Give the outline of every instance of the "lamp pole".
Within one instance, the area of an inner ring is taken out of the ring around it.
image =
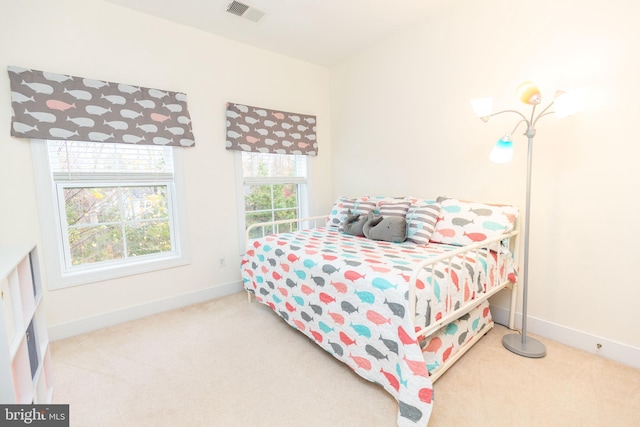
[[[526,135],[528,139],[527,181],[526,186],[525,223],[524,246],[523,275],[523,299],[522,322],[522,334],[515,333],[506,335],[502,339],[503,346],[512,352],[525,357],[534,358],[540,358],[546,356],[546,349],[543,343],[533,338],[527,336],[527,321],[528,275],[529,242],[530,220],[531,177],[533,139],[536,133],[535,129],[532,125],[531,121],[526,120],[527,126]]]
[[[525,134],[528,140],[527,180],[526,191],[524,249],[523,271],[522,278],[523,298],[522,321],[522,334],[514,333],[505,335],[502,341],[505,348],[519,355],[532,358],[540,358],[546,356],[546,349],[543,343],[527,336],[528,274],[529,248],[531,186],[533,140],[536,134],[535,126],[539,119],[554,112],[548,110],[555,104],[555,115],[559,118],[568,116],[580,111],[587,94],[587,89],[576,90],[569,93],[562,91],[557,91],[552,102],[548,105],[536,116],[536,108],[541,102],[540,90],[531,82],[525,82],[519,86],[517,93],[520,101],[533,106],[530,118],[516,110],[505,110],[490,114],[492,99],[488,98],[473,100],[471,104],[482,121],[487,122],[492,116],[505,113],[515,113],[521,118],[514,128],[512,134],[524,122],[527,127]],[[497,152],[503,149],[506,144],[511,150],[511,134],[508,134],[496,144]],[[498,155],[494,161],[501,162],[502,155]]]

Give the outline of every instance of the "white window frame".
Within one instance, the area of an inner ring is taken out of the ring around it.
[[[49,160],[48,145],[46,140],[31,140],[34,170],[42,235],[42,245],[49,290],[53,290],[102,281],[186,265],[191,262],[188,238],[185,203],[185,192],[181,149],[172,149],[174,173],[173,182],[161,181],[145,181],[135,182],[135,185],[169,185],[168,202],[173,218],[172,240],[173,250],[169,252],[85,265],[68,268],[65,261],[69,254],[65,254],[65,246],[62,239],[66,239],[66,219],[61,217],[61,212],[64,212],[64,201],[59,201],[56,193],[60,186],[53,181]],[[92,181],[91,186],[119,186],[126,181],[106,181],[98,183]]]
[[[237,204],[239,229],[239,241],[240,255],[244,254],[246,247],[246,217],[244,193],[244,184],[296,184],[298,187],[298,218],[304,218],[309,216],[309,202],[311,166],[310,156],[306,156],[306,177],[275,178],[269,177],[253,177],[245,178],[243,171],[242,151],[235,151],[236,181]]]

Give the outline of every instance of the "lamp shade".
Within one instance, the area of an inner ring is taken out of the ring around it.
[[[554,108],[556,119],[564,118],[579,112],[584,108],[585,101],[589,90],[583,87],[582,89],[576,89],[557,93],[554,102]]]
[[[541,100],[541,95],[540,91],[535,84],[529,81],[523,83],[518,87],[517,92],[518,99],[525,104],[536,105],[540,104]]]
[[[497,141],[490,154],[490,160],[495,163],[505,163],[511,161],[513,156],[513,145],[510,134],[507,134]]]
[[[490,96],[486,98],[480,98],[471,100],[471,104],[474,111],[478,117],[483,118],[489,116],[492,112],[493,104],[493,100]]]

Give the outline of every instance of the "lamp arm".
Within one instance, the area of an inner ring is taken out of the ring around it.
[[[529,120],[523,119],[517,122],[517,123],[509,135],[513,135],[516,130],[520,125],[523,122],[527,124],[527,128],[531,127],[530,126]]]
[[[528,122],[527,118],[520,112],[516,110],[505,110],[497,112],[496,112],[483,117],[481,118],[486,122],[491,117],[505,113],[514,113],[520,116],[524,121]]]
[[[538,120],[544,116],[551,114],[553,114],[553,111],[547,111],[548,109],[552,107],[555,101],[552,101],[549,105],[542,110],[539,114],[532,122],[532,127],[534,127]]]

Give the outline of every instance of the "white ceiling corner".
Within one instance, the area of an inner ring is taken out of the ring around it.
[[[244,43],[302,60],[328,67],[425,19],[435,10],[457,0],[263,0],[239,1],[267,13],[256,23],[225,11],[232,0],[107,0],[108,2]]]

